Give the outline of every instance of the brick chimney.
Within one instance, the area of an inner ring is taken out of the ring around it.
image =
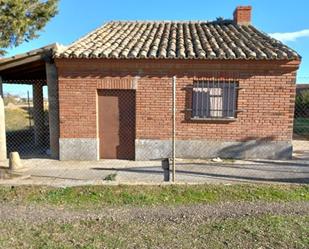
[[[251,13],[252,7],[250,6],[237,6],[233,14],[234,18],[234,22],[237,24],[242,25],[249,25],[251,22]]]

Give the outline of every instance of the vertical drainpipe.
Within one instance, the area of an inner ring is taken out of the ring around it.
[[[2,79],[0,75],[0,162],[3,161],[5,161],[7,158],[7,150],[6,139],[5,120],[5,115],[3,97],[3,88]]]

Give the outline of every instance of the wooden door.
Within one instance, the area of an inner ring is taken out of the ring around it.
[[[100,149],[100,158],[105,159],[135,159],[135,90],[100,90],[98,93],[99,115],[99,127]]]

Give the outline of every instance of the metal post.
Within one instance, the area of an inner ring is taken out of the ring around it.
[[[173,119],[172,124],[172,182],[175,182],[175,176],[176,170],[175,161],[175,157],[176,151],[175,151],[176,129],[176,76],[173,76],[173,80],[172,82],[173,86],[172,88],[173,92],[173,96],[172,101],[173,102],[172,107],[172,115]]]
[[[28,111],[29,125],[30,129],[32,127],[31,120],[31,115],[30,106],[30,102],[29,91],[27,91],[27,101]]]

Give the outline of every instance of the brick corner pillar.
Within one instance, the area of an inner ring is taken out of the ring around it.
[[[44,109],[43,88],[43,84],[41,83],[34,83],[33,86],[33,113],[34,123],[35,145],[37,146],[41,146],[44,142],[45,138],[44,135],[45,131],[44,120]]]
[[[59,159],[59,138],[60,134],[59,127],[59,109],[58,86],[58,80],[57,69],[54,63],[48,62],[46,62],[46,75],[48,90],[49,112],[49,123],[50,141],[50,145],[51,157],[55,159]]]
[[[0,161],[5,161],[7,158],[7,150],[6,139],[5,122],[5,118],[4,105],[3,98],[2,79],[0,75]]]

